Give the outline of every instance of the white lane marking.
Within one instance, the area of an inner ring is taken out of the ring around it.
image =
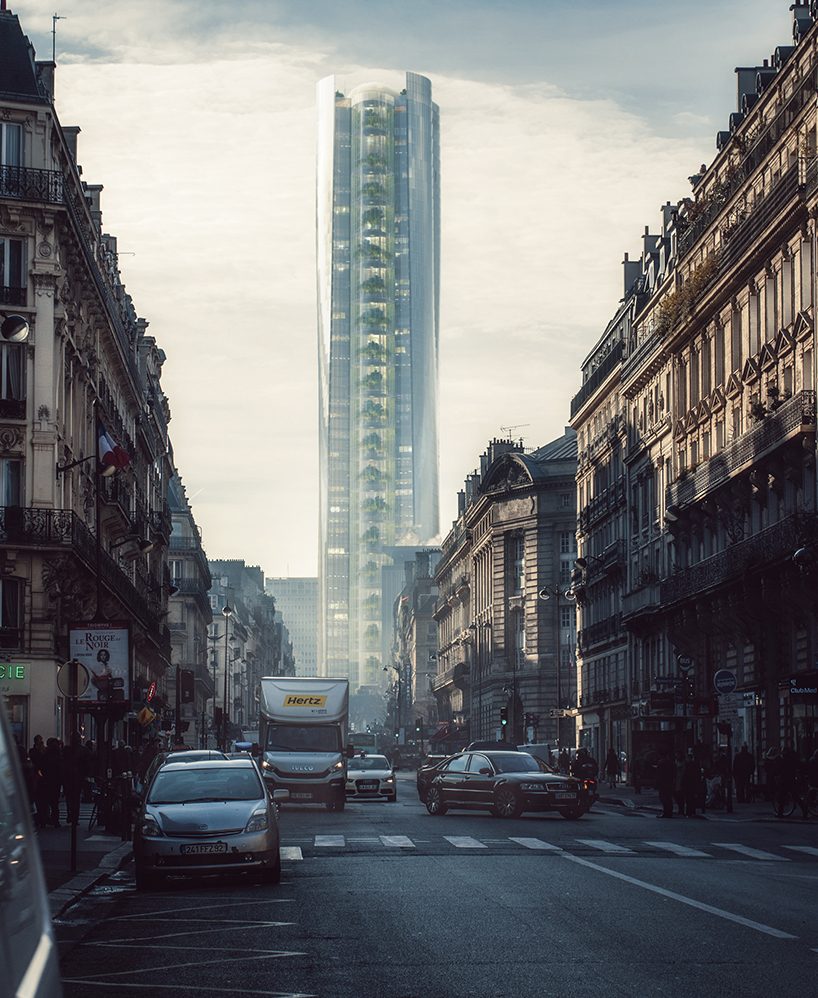
[[[281,859],[284,860],[297,860],[295,861],[303,860],[302,850],[300,846],[282,846],[279,850]]]
[[[165,917],[173,914],[188,912],[192,910],[200,910],[193,905],[189,904],[185,907],[166,909],[154,909],[135,914],[106,917],[106,921],[122,921],[149,918],[154,920],[177,921],[179,920]],[[244,909],[245,905],[253,904],[286,903],[294,902],[293,898],[259,898],[233,901],[226,899],[219,903],[210,906],[211,910],[216,909],[240,906]],[[217,921],[222,920],[217,917],[212,919],[194,919],[198,921]],[[203,900],[219,900],[216,898],[201,898],[197,896],[196,901]],[[232,922],[237,921],[252,924],[246,920],[226,919]]]
[[[737,852],[754,859],[770,861],[790,861],[787,857],[779,856],[763,850],[756,849],[737,843],[713,842],[711,845]]]
[[[345,839],[343,835],[316,835],[314,841],[315,847],[345,847]]]
[[[529,837],[510,837],[510,841],[514,842],[529,849],[536,850],[563,851],[557,846],[537,838]]]
[[[87,982],[108,980],[109,984],[113,983],[110,979],[132,974],[153,973],[172,969],[176,970],[217,965],[225,965],[243,960],[250,962],[259,962],[277,959],[284,957],[307,956],[307,952],[293,951],[268,951],[253,956],[219,957],[210,960],[194,961],[184,963],[176,962],[166,965],[152,966],[119,971],[111,971],[85,976]]]
[[[210,929],[202,928],[175,932],[162,932],[156,935],[148,936],[139,936],[139,942],[159,941],[188,936],[206,935],[213,931],[218,931],[220,936],[230,931],[247,931],[247,926],[254,928],[286,927],[298,924],[293,922],[244,922],[237,925],[226,926],[219,920],[198,920],[214,927]],[[128,943],[133,941],[133,935],[116,939],[107,940],[111,943]],[[189,918],[184,920],[190,922]]]
[[[576,841],[588,846],[594,848],[607,854],[632,854],[633,850],[623,846],[605,840],[583,839],[577,839]]]
[[[807,846],[788,846],[783,847],[789,850],[795,851],[812,856],[818,856],[818,848]]]
[[[266,991],[242,987],[242,995],[252,995],[267,996],[267,998],[319,998],[314,993]],[[118,981],[116,984],[117,988],[150,989],[168,989],[179,990],[180,984],[162,984],[158,982],[144,983],[130,983]],[[110,987],[109,982],[90,980],[81,978],[69,979],[64,978],[62,983],[76,983],[88,986]],[[208,987],[197,982],[196,991],[225,993],[225,987]]]
[[[385,835],[381,835],[380,838],[381,842],[386,846],[405,848],[415,848],[415,844],[409,837],[401,835],[395,835],[391,836]]]
[[[444,839],[457,848],[464,848],[468,849],[481,848],[488,848],[485,844],[469,836],[444,836]]]
[[[680,845],[676,843],[660,841],[646,841],[646,844],[655,848],[671,852],[679,856],[683,857],[698,858],[709,857],[712,855],[705,852]]]
[[[597,871],[630,884],[705,912],[780,939],[797,939],[798,937],[775,928],[727,911],[630,876],[613,869],[609,869],[594,862],[563,851],[562,856],[568,861]]]

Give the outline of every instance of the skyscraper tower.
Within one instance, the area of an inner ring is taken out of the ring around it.
[[[384,684],[381,656],[381,567],[389,562],[383,547],[403,543],[424,543],[438,533],[438,418],[437,411],[440,213],[439,206],[439,119],[428,78],[407,72],[405,88],[399,94],[381,84],[358,85],[347,97],[337,90],[334,76],[318,84],[317,241],[320,429],[319,674],[350,677],[352,689]]]

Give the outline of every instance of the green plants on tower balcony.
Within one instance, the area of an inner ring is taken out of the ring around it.
[[[386,351],[385,347],[375,341],[369,341],[361,352],[366,361],[370,363],[382,363],[385,359],[386,355]]]
[[[360,289],[367,294],[381,292],[385,291],[385,282],[383,277],[374,275],[361,282]]]
[[[367,426],[372,427],[383,425],[386,415],[386,410],[383,403],[370,399],[366,399],[361,408],[361,414]]]
[[[368,373],[361,380],[361,386],[365,389],[371,392],[382,392],[384,379],[380,372],[375,370]]]
[[[380,482],[382,478],[382,473],[376,466],[369,464],[361,471],[360,476],[361,480],[365,483],[375,484]]]

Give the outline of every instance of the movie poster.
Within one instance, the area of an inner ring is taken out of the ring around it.
[[[72,624],[69,629],[70,657],[80,662],[88,669],[90,684],[80,701],[117,702],[129,701],[129,673],[130,653],[129,628],[126,623],[118,622],[96,623]]]

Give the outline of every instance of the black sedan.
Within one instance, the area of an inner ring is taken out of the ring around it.
[[[451,755],[428,755],[418,769],[416,776],[417,791],[421,803],[425,803],[427,790],[435,776],[436,776],[442,764],[450,759]]]
[[[523,811],[556,811],[566,819],[581,818],[589,804],[580,781],[573,778],[544,772],[537,760],[525,752],[483,751],[460,754],[442,763],[434,775],[426,792],[426,806],[430,816],[444,815],[449,808],[488,809],[493,816],[516,819]]]

